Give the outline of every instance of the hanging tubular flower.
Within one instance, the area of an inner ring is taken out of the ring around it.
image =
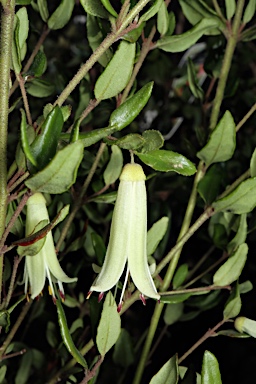
[[[144,304],[145,302],[144,295],[151,298],[159,300],[160,296],[157,292],[151,275],[147,261],[146,243],[147,239],[147,203],[145,183],[145,175],[142,168],[139,164],[132,163],[124,166],[120,179],[110,232],[110,236],[105,259],[101,270],[99,274],[90,289],[89,294],[93,291],[100,292],[99,298],[103,297],[103,292],[107,291],[117,284],[125,268],[126,262],[128,265],[124,286],[124,291],[129,271],[133,281],[138,290],[142,293],[141,298]],[[123,292],[122,292],[120,303],[118,307],[119,311],[121,310]]]
[[[25,294],[28,290],[28,283],[30,286],[31,298],[33,299],[40,294],[44,287],[46,276],[48,279],[50,288],[50,292],[55,300],[55,295],[52,280],[57,280],[61,297],[64,298],[64,292],[62,283],[71,283],[77,281],[77,278],[70,278],[65,274],[60,265],[56,255],[53,239],[51,230],[46,236],[44,245],[36,255],[30,256],[26,256],[24,273],[25,287]],[[44,196],[40,193],[36,193],[28,199],[27,204],[26,231],[26,236],[28,236],[32,233],[39,222],[46,219],[49,224],[49,217]]]

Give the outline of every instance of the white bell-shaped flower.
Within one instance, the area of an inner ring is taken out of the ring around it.
[[[56,255],[52,233],[50,230],[46,236],[45,242],[38,254],[31,256],[25,256],[25,263],[24,275],[25,285],[25,293],[28,293],[28,285],[30,288],[31,298],[33,299],[39,295],[44,288],[46,277],[48,278],[51,293],[55,299],[55,296],[53,285],[53,280],[56,279],[59,287],[61,297],[64,297],[64,292],[62,283],[71,283],[77,281],[77,278],[69,278],[62,269]],[[40,221],[45,220],[49,221],[49,217],[44,196],[40,193],[36,193],[28,199],[27,204],[26,229],[26,236],[30,236]]]
[[[145,182],[146,177],[141,166],[135,163],[131,163],[124,166],[123,170],[120,177],[120,182],[113,214],[108,245],[105,259],[101,270],[90,289],[89,294],[94,291],[102,293],[109,290],[116,285],[125,269],[126,264],[135,285],[142,295],[141,298],[145,302],[144,296],[159,300],[160,296],[157,292],[154,282],[151,275],[147,260],[147,251],[146,247],[147,241],[147,202]],[[119,306],[119,310],[121,309],[122,295]]]

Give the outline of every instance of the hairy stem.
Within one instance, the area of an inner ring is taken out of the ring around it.
[[[11,0],[6,2],[1,11],[0,60],[0,138],[1,136],[0,143],[0,238],[5,230],[5,224],[7,201],[7,141],[8,123],[9,101],[9,82],[10,76],[11,54],[13,27],[15,4],[15,0]],[[3,255],[0,255],[0,300],[1,302],[1,297],[3,273]]]
[[[219,114],[221,105],[223,98],[228,76],[232,62],[233,56],[236,46],[238,40],[239,32],[244,4],[245,0],[238,0],[231,34],[228,39],[221,70],[218,85],[216,92],[215,98],[213,103],[213,107],[210,120],[210,129],[213,130],[217,124]]]
[[[131,10],[128,14],[123,21],[121,26],[116,30],[107,35],[107,36],[98,47],[86,62],[85,64],[81,66],[77,73],[62,92],[59,96],[54,105],[58,105],[61,106],[76,87],[92,67],[98,60],[107,49],[117,40],[122,36],[124,31],[139,13],[147,4],[151,0],[140,0]]]

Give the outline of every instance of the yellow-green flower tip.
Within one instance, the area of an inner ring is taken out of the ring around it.
[[[138,164],[134,163],[130,163],[125,165],[120,176],[120,180],[123,181],[145,181],[146,177],[144,173],[143,168]]]
[[[46,201],[43,195],[41,195],[43,194],[38,192],[34,194],[28,199],[27,204],[28,205],[33,205],[44,204],[45,206],[46,202]]]
[[[235,327],[238,332],[243,333],[244,331],[244,323],[246,318],[244,317],[239,317],[235,319],[234,325]]]

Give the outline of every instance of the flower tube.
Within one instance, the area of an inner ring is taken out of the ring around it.
[[[60,265],[56,255],[53,239],[51,230],[46,236],[45,242],[38,254],[31,256],[25,256],[25,263],[24,275],[25,285],[25,294],[28,290],[28,285],[30,285],[31,298],[33,299],[40,294],[44,287],[46,276],[48,279],[51,293],[55,300],[55,296],[52,279],[56,279],[59,287],[61,297],[64,298],[64,292],[62,283],[71,283],[77,281],[77,278],[70,278],[65,274]],[[49,221],[49,217],[44,196],[40,193],[36,193],[28,199],[27,204],[26,231],[26,236],[30,235],[34,230],[36,226],[40,221],[45,220]]]
[[[120,182],[113,214],[108,245],[105,259],[101,270],[90,289],[89,294],[93,291],[99,292],[102,294],[116,285],[124,271],[126,263],[134,283],[137,288],[142,294],[141,298],[145,303],[144,296],[159,300],[160,296],[157,292],[148,266],[146,245],[147,237],[147,202],[145,182],[146,177],[141,166],[135,163],[124,165],[120,178]]]

